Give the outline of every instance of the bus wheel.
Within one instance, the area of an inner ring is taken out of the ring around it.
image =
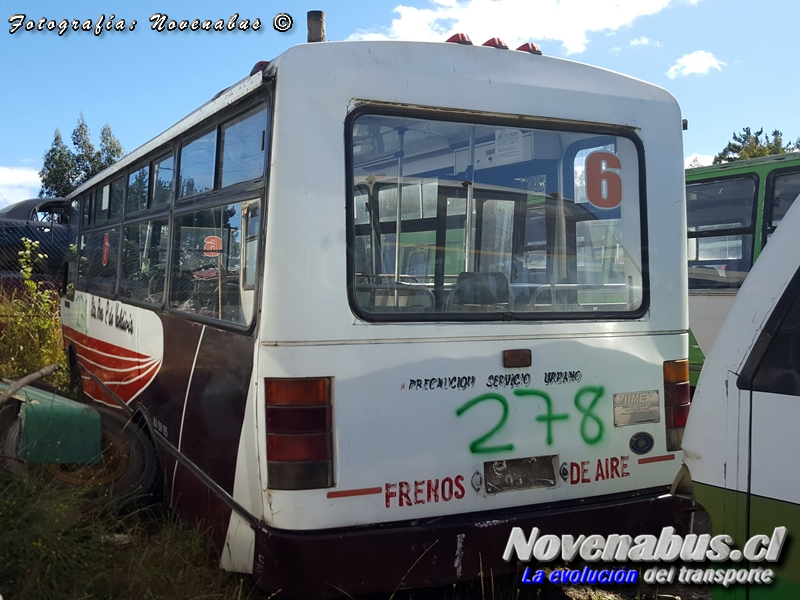
[[[101,417],[101,459],[97,464],[87,465],[60,465],[50,464],[42,465],[42,470],[48,477],[76,487],[88,488],[92,497],[106,497],[122,508],[137,506],[148,503],[154,499],[158,480],[158,462],[154,445],[146,433],[133,422],[129,422],[127,416],[121,412],[94,404],[93,408],[99,412]]]

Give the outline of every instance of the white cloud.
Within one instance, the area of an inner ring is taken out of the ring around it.
[[[714,156],[708,155],[702,155],[698,153],[694,153],[685,158],[684,164],[684,168],[692,168],[702,166],[708,166],[712,164]]]
[[[608,51],[611,53],[615,56],[620,56],[618,55],[622,52],[622,48],[617,46],[613,47]]]
[[[679,76],[693,74],[707,74],[711,68],[721,71],[723,66],[727,64],[720,61],[712,54],[706,51],[699,50],[689,54],[683,55],[666,73],[670,79],[674,79]]]
[[[3,199],[8,203],[12,203],[20,200],[37,197],[41,187],[41,183],[37,170],[29,167],[8,167],[0,166],[0,205],[5,205]]]
[[[399,5],[393,11],[397,16],[388,28],[356,31],[349,39],[392,39],[416,41],[442,41],[454,33],[467,33],[476,45],[492,37],[500,37],[512,48],[529,41],[541,42],[549,40],[561,43],[567,54],[582,53],[586,48],[588,34],[598,32],[608,33],[632,24],[637,18],[658,13],[677,0],[595,0],[589,3],[582,0],[541,0],[534,2],[527,0],[432,0],[428,8],[421,8]]]
[[[649,46],[660,47],[660,42],[650,39],[646,37],[640,37],[630,41],[630,45],[635,46]]]

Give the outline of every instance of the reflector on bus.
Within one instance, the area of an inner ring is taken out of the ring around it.
[[[498,37],[493,37],[488,40],[482,44],[482,46],[493,47],[500,49],[508,49],[507,44]]]
[[[460,33],[456,33],[446,40],[446,43],[456,43],[464,45],[473,45],[472,41],[467,34]]]
[[[542,55],[542,51],[539,45],[532,42],[528,42],[518,47],[516,50],[530,53],[538,55]]]

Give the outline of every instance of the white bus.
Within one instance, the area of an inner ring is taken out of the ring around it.
[[[683,504],[665,494],[681,461],[680,440],[688,407],[686,250],[681,115],[675,98],[658,87],[609,71],[521,50],[453,43],[331,42],[294,46],[73,192],[75,247],[62,306],[65,342],[86,395],[127,415],[146,442],[127,457],[127,479],[139,468],[142,489],[160,485],[166,502],[180,513],[212,526],[225,569],[254,574],[261,587],[291,597],[314,597],[444,583],[510,568],[501,557],[511,526],[537,526],[550,533],[642,533],[681,521]],[[153,480],[148,453],[158,457],[160,477]]]
[[[743,570],[760,568],[772,570],[776,580],[769,585],[731,586],[726,591],[725,598],[800,598],[800,550],[795,542],[800,525],[800,481],[796,459],[800,451],[796,427],[800,417],[800,347],[800,249],[795,234],[800,224],[800,203],[795,202],[781,216],[781,223],[742,284],[725,318],[701,372],[686,430],[684,465],[676,478],[673,492],[700,502],[709,514],[714,535],[729,535],[740,554],[748,539],[772,535],[776,528],[786,527],[791,540],[778,557],[731,562],[727,566]]]

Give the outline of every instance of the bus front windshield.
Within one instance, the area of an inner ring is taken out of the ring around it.
[[[550,316],[584,318],[605,315],[639,315],[645,308],[645,288],[639,153],[632,137],[576,131],[535,129],[396,116],[366,114],[353,119],[351,132],[352,188],[348,211],[351,302],[356,313],[368,320],[541,319]]]

